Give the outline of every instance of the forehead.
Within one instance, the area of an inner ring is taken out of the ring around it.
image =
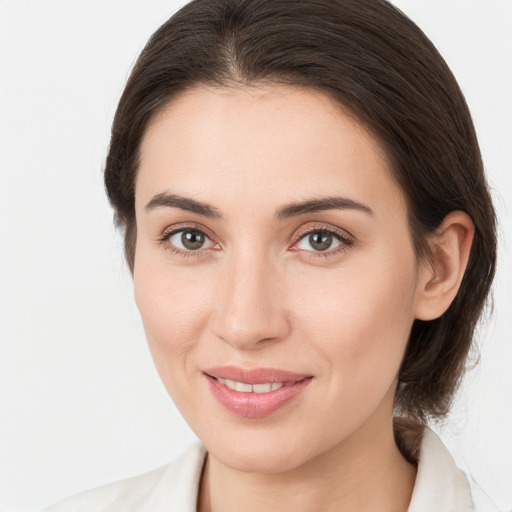
[[[402,195],[393,180],[385,154],[377,140],[336,102],[318,90],[276,85],[268,86],[216,88],[197,86],[176,97],[155,117],[147,129],[141,145],[139,170],[136,183],[136,201],[138,209],[154,195],[164,192],[182,193],[208,199],[213,195],[220,201],[247,205],[254,201],[274,202],[337,194],[358,195],[356,199],[377,204],[383,199],[402,205]]]

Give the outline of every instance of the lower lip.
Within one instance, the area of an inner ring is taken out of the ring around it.
[[[220,404],[226,408],[230,412],[242,417],[253,418],[261,418],[271,414],[287,404],[303,392],[312,379],[311,377],[305,378],[290,385],[284,386],[277,390],[271,391],[267,393],[247,393],[235,391],[230,389],[210,376],[206,375],[210,391]]]

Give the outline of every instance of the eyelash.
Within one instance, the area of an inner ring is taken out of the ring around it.
[[[304,257],[311,258],[323,257],[326,258],[336,255],[347,250],[355,244],[354,239],[345,233],[332,228],[327,228],[324,226],[313,226],[302,232],[298,236],[292,247],[296,246],[299,242],[312,234],[326,234],[332,236],[341,244],[333,250],[328,249],[325,251],[302,251],[299,249],[290,249],[296,251],[300,251],[304,253]],[[187,225],[165,231],[158,240],[164,247],[167,250],[182,257],[201,257],[210,250],[210,248],[194,250],[181,250],[169,243],[169,239],[174,235],[181,232],[195,232],[204,235],[206,239],[212,241],[212,237],[207,234],[203,229],[191,225]]]

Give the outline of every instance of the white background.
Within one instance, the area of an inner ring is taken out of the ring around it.
[[[174,458],[194,437],[176,411],[154,371],[132,296],[130,275],[122,261],[121,238],[115,233],[102,182],[102,170],[113,112],[131,65],[151,33],[184,2],[167,0],[0,0],[0,510],[15,512],[33,511],[82,489],[149,470]],[[460,464],[490,494],[501,508],[512,508],[512,322],[511,207],[512,201],[511,152],[512,138],[512,0],[396,0],[397,4],[426,31],[445,57],[458,79],[472,111],[501,223],[500,266],[496,282],[494,318],[482,327],[480,365],[470,373],[448,421],[437,428]]]

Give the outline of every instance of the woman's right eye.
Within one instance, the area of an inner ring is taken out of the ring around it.
[[[171,250],[182,253],[187,252],[201,252],[204,250],[215,246],[214,242],[203,232],[197,229],[187,228],[189,229],[181,229],[168,233],[162,238],[162,242],[167,243]]]

